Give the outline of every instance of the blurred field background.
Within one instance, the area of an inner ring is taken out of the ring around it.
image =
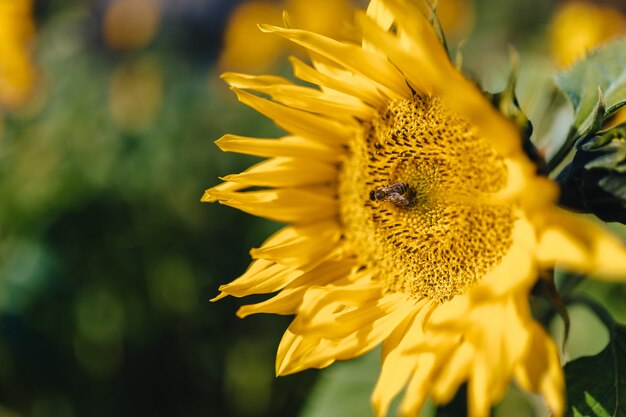
[[[222,206],[199,203],[203,190],[218,183],[218,177],[247,168],[255,159],[221,152],[212,143],[225,133],[271,138],[279,133],[272,123],[237,102],[218,77],[222,70],[289,73],[284,56],[301,52],[256,31],[256,22],[279,23],[281,9],[289,10],[301,26],[341,38],[354,36],[342,21],[349,16],[350,1],[124,0],[0,0],[0,417],[150,416],[281,417],[302,415],[319,417],[371,415],[367,398],[376,375],[376,355],[322,372],[310,371],[278,379],[274,378],[274,352],[290,318],[255,316],[240,321],[235,315],[238,306],[256,301],[229,299],[210,304],[219,286],[241,274],[250,262],[247,252],[280,226]],[[464,61],[492,92],[503,87],[508,76],[510,43],[521,52],[520,100],[541,132],[551,132],[556,122],[543,114],[562,103],[551,91],[549,73],[560,64],[553,52],[551,15],[566,2],[442,0],[442,22],[449,32],[452,50],[466,38]],[[499,415],[535,415],[533,401],[511,394]],[[360,408],[333,396],[334,385],[353,384]],[[617,312],[624,293],[604,285],[591,290],[614,298]],[[597,334],[588,327],[582,326],[579,334]],[[617,18],[618,32],[624,29],[624,21]],[[547,142],[542,147],[549,154],[552,144]]]

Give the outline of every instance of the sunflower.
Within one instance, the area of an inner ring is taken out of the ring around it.
[[[296,315],[279,344],[276,366],[278,376],[320,367],[363,354],[382,343],[382,369],[371,399],[377,416],[385,416],[393,399],[406,389],[399,410],[403,416],[416,416],[428,396],[441,405],[451,400],[460,386],[467,382],[469,415],[488,416],[491,405],[499,400],[512,379],[529,391],[542,394],[555,416],[564,412],[562,371],[556,346],[541,326],[531,318],[528,294],[540,275],[556,265],[613,280],[626,275],[626,252],[621,242],[590,221],[556,207],[557,185],[538,174],[522,148],[519,129],[492,106],[479,90],[454,67],[422,8],[408,0],[375,0],[355,17],[362,33],[362,44],[340,42],[296,27],[286,18],[284,27],[260,25],[262,31],[281,36],[309,50],[312,65],[292,57],[295,77],[320,88],[300,85],[277,76],[222,75],[241,101],[273,120],[289,134],[276,140],[225,135],[216,144],[223,150],[269,158],[243,172],[223,177],[223,183],[206,191],[202,201],[217,201],[257,216],[289,224],[251,252],[254,261],[241,277],[221,287],[219,297],[277,293],[265,301],[240,308],[238,316],[260,313]]]

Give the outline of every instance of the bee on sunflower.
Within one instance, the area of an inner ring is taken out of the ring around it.
[[[222,75],[241,101],[273,120],[289,134],[276,140],[226,135],[216,142],[222,150],[269,158],[239,174],[227,175],[223,183],[205,191],[202,201],[223,203],[254,215],[289,224],[251,252],[254,261],[241,277],[221,287],[219,297],[277,293],[266,301],[242,307],[237,314],[242,317],[256,313],[296,315],[277,348],[276,372],[280,376],[359,356],[382,344],[382,369],[371,399],[377,416],[386,416],[393,399],[406,389],[398,411],[405,417],[416,416],[429,396],[436,404],[448,403],[466,382],[469,416],[487,416],[512,380],[528,391],[541,394],[554,415],[564,414],[564,379],[556,343],[531,315],[528,295],[539,279],[557,266],[612,281],[626,278],[626,249],[621,241],[594,223],[557,206],[559,189],[528,156],[520,127],[504,115],[451,63],[429,5],[407,0],[371,0],[366,12],[355,13],[362,35],[362,43],[340,42],[296,27],[286,15],[284,28],[260,24],[261,31],[276,34],[308,49],[311,65],[291,57],[295,77],[319,87],[303,86],[278,76]]]

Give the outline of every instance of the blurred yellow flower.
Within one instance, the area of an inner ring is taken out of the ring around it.
[[[550,28],[551,45],[553,56],[557,64],[562,67],[568,66],[583,56],[591,49],[615,37],[626,34],[626,17],[616,9],[583,1],[574,1],[565,4],[557,11],[552,20]]]
[[[346,34],[347,25],[352,15],[352,0],[319,0],[315,1],[297,0],[284,0],[284,4],[282,8],[287,11],[294,21],[299,27],[327,36],[336,38]]]
[[[328,366],[335,361],[352,358],[383,344],[382,370],[372,398],[377,416],[385,416],[393,399],[406,389],[398,411],[404,416],[417,416],[427,396],[440,404],[450,401],[460,385],[467,381],[470,417],[488,416],[512,379],[529,391],[542,394],[554,415],[561,416],[564,410],[562,369],[554,342],[531,316],[527,295],[541,274],[558,265],[609,279],[626,278],[626,250],[622,243],[599,227],[556,206],[557,186],[539,175],[523,151],[517,127],[501,115],[453,65],[422,12],[410,0],[372,0],[366,13],[356,12],[363,39],[360,43],[342,42],[297,27],[286,17],[285,28],[261,24],[261,30],[287,39],[309,50],[312,66],[292,57],[295,76],[320,88],[301,86],[279,76],[222,75],[241,101],[270,118],[289,133],[280,139],[266,139],[226,135],[216,142],[222,150],[270,158],[241,173],[224,176],[223,183],[206,191],[202,201],[216,201],[258,216],[289,224],[251,252],[254,261],[246,272],[232,283],[221,286],[219,297],[278,293],[266,301],[240,308],[240,317],[255,313],[296,314],[278,348],[276,370],[279,375]]]
[[[261,70],[270,67],[281,55],[287,47],[288,43],[278,37],[264,36],[258,30],[258,22],[267,22],[271,24],[278,24],[281,20],[282,9],[279,5],[265,1],[251,1],[243,3],[238,7],[230,18],[224,37],[224,44],[220,58],[220,66],[225,68]]]
[[[0,108],[13,109],[24,105],[31,96],[36,80],[36,72],[31,55],[31,49],[35,31],[33,15],[33,7],[32,0],[0,0]]]
[[[578,59],[583,57],[591,49],[615,38],[626,34],[626,17],[619,10],[606,6],[602,6],[583,1],[574,1],[563,5],[553,17],[550,28],[552,55],[558,66],[563,67],[569,66]],[[626,120],[626,109],[620,109],[615,116],[605,127],[606,128],[616,125]]]
[[[106,43],[111,49],[127,50],[138,49],[147,45],[155,36],[159,27],[161,16],[161,9],[158,0],[112,0],[107,9],[103,23],[103,35]]]
[[[276,2],[252,0],[242,3],[230,18],[225,34],[223,48],[220,60],[221,67],[231,69],[241,69],[258,71],[269,68],[274,65],[277,59],[293,49],[290,43],[278,37],[267,36],[259,32],[257,26],[259,22],[265,22],[271,24],[278,24],[282,21],[281,17],[284,9],[288,12],[296,22],[304,28],[328,36],[338,37],[343,32],[351,14],[350,0],[320,0],[316,1],[302,0],[285,0],[281,3]]]
[[[468,35],[473,27],[474,21],[474,12],[473,1],[469,0],[439,0],[436,9],[438,18],[445,33],[448,38],[456,39],[460,39]]]
[[[223,49],[220,58],[221,68],[255,71],[267,70],[273,66],[280,57],[293,50],[293,45],[281,38],[264,35],[258,31],[257,23],[280,24],[283,11],[287,12],[299,27],[323,35],[335,38],[343,38],[350,35],[347,29],[350,24],[352,5],[352,0],[284,0],[280,3],[267,0],[252,0],[243,2],[235,11],[230,18],[225,32]],[[439,2],[437,9],[442,26],[447,33],[457,39],[468,34],[473,24],[473,6],[470,0],[447,0]]]

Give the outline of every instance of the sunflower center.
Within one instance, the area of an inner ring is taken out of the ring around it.
[[[409,100],[393,102],[372,121],[364,126],[362,135],[351,142],[348,156],[342,167],[339,186],[340,212],[347,240],[362,264],[372,271],[374,276],[381,280],[387,291],[404,292],[416,298],[426,297],[442,302],[465,292],[498,264],[511,245],[514,216],[512,206],[490,204],[479,196],[496,192],[506,185],[508,173],[504,161],[470,123],[447,110],[438,98],[421,98],[416,96]]]

